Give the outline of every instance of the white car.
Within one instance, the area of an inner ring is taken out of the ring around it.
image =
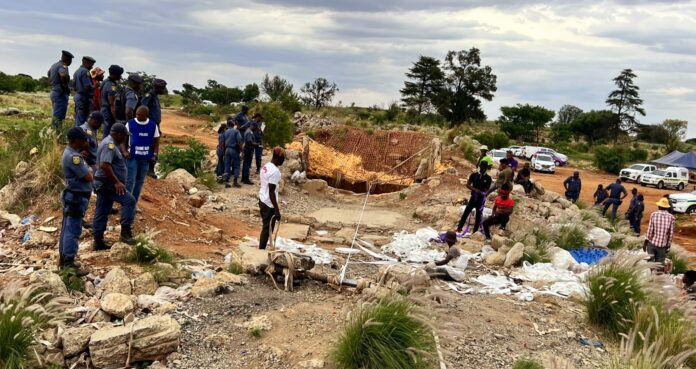
[[[506,157],[506,150],[492,150],[487,153],[491,157],[495,164],[500,164],[500,160]]]
[[[681,167],[668,167],[666,168],[657,170],[649,174],[645,174],[641,176],[640,183],[643,186],[650,185],[662,189],[666,187],[675,188],[680,191],[685,188],[689,180],[688,173],[688,169]]]
[[[521,151],[523,147],[521,146],[510,146],[506,148],[503,148],[500,150],[509,151],[507,150],[512,151],[513,155],[513,156],[517,157],[521,156]]]
[[[689,193],[685,193],[669,194],[669,200],[673,211],[679,213],[696,214],[696,191]]]
[[[643,175],[652,173],[657,169],[656,166],[648,164],[634,164],[627,168],[621,169],[619,177],[624,181],[633,181],[639,183]]]
[[[533,171],[547,172],[551,173],[555,173],[555,168],[556,166],[554,160],[550,155],[544,154],[535,154],[531,160],[531,167]]]
[[[217,105],[217,104],[209,100],[202,100],[200,105],[212,107]]]

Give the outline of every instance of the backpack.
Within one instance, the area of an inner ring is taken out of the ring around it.
[[[126,94],[127,86],[123,86],[119,84],[117,86],[117,90],[115,96],[115,121],[127,121],[126,112]],[[141,100],[139,95],[137,101],[134,111],[141,105]]]

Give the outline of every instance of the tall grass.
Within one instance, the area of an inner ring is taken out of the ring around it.
[[[685,318],[684,314],[679,309],[668,309],[662,302],[653,300],[648,303],[638,305],[634,314],[634,329],[638,329],[641,333],[636,337],[634,349],[637,350],[647,342],[661,342],[662,350],[668,356],[676,356],[687,350],[692,350],[696,349],[696,334],[693,323],[690,319]]]
[[[668,252],[668,257],[672,262],[672,274],[682,274],[694,268],[694,264],[691,260],[689,253],[677,245],[673,245],[669,253]]]
[[[587,233],[582,227],[568,225],[564,225],[559,228],[556,233],[554,240],[558,247],[560,247],[566,250],[578,248],[587,246]]]
[[[514,364],[512,368],[513,369],[544,369],[544,366],[540,363],[535,360],[528,358],[521,358],[523,359],[518,359]]]
[[[431,367],[435,350],[434,338],[428,326],[413,316],[413,304],[397,297],[387,297],[376,304],[362,308],[345,327],[332,351],[333,358],[339,369],[423,369]]]

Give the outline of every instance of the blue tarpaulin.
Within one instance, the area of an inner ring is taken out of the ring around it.
[[[696,153],[690,151],[685,153],[678,151],[674,151],[658,159],[652,161],[653,163],[670,166],[677,166],[684,167],[690,170],[696,170]]]

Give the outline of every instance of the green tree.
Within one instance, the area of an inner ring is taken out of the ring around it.
[[[201,102],[202,99],[201,94],[201,90],[189,83],[184,83],[182,86],[183,90],[174,90],[173,93],[182,96],[182,104],[185,105],[197,104]]]
[[[287,96],[293,93],[293,85],[286,80],[277,75],[276,75],[271,78],[266,74],[263,79],[261,85],[261,90],[264,94],[268,96],[270,101],[273,102],[279,101],[285,96]]]
[[[143,96],[149,92],[152,88],[154,81],[154,79],[158,77],[157,76],[148,74],[146,72],[142,71],[139,71],[135,72],[126,72],[128,73],[125,75],[136,74],[140,75],[143,78],[143,82],[141,86],[141,93]],[[105,78],[107,77],[106,75]]]
[[[433,100],[441,91],[444,85],[444,74],[440,66],[440,61],[434,58],[426,56],[420,56],[419,60],[415,62],[405,75],[410,79],[404,82],[404,88],[400,90],[404,105],[414,110],[419,114],[425,111],[429,111],[432,105]]]
[[[529,104],[518,104],[515,106],[507,106],[501,107],[502,114],[498,121],[502,131],[507,133],[513,139],[523,138],[528,139],[532,139],[536,142],[539,142],[541,132],[552,119],[555,115],[554,111],[545,108],[541,106],[533,106]]]
[[[259,97],[260,93],[259,87],[256,83],[252,83],[245,86],[242,96],[242,101],[247,102],[249,102],[255,100]]]
[[[665,130],[667,134],[665,144],[668,152],[680,149],[683,145],[683,141],[686,136],[686,132],[688,125],[688,121],[683,120],[671,119],[666,119],[661,125]]]
[[[617,89],[611,92],[606,101],[607,104],[610,108],[619,118],[615,125],[611,127],[611,131],[616,142],[622,132],[627,133],[635,131],[638,123],[636,117],[636,113],[643,116],[647,115],[642,107],[643,101],[639,95],[639,87],[634,83],[634,79],[638,76],[630,69],[624,69],[618,76],[613,79]]]
[[[301,89],[303,95],[301,98],[307,105],[315,108],[319,108],[328,105],[339,90],[336,84],[330,82],[324,78],[317,78],[315,81],[306,83]]]
[[[292,140],[295,128],[288,115],[282,108],[275,103],[264,103],[259,106],[259,112],[263,115],[266,125],[264,136],[264,144],[269,147],[281,146],[282,147],[286,144],[291,142]]]
[[[571,124],[557,122],[557,123],[552,125],[551,128],[550,138],[552,142],[558,144],[558,143],[567,142],[571,139],[573,133],[571,129]]]
[[[596,140],[601,139],[608,138],[612,132],[610,127],[614,127],[618,121],[618,116],[612,112],[607,110],[597,111],[593,110],[589,112],[580,114],[570,125],[570,129],[573,134],[584,137],[592,146]]]
[[[665,144],[668,140],[669,133],[663,125],[647,124],[637,124],[637,133],[636,138],[643,141],[660,144]]]
[[[490,66],[481,66],[480,50],[476,47],[469,50],[449,51],[446,56],[444,64],[445,78],[445,87],[438,95],[435,100],[438,112],[453,124],[460,124],[468,120],[483,121],[486,117],[481,107],[481,99],[491,101],[497,88],[496,86],[497,76],[493,74]]]
[[[559,110],[557,114],[557,118],[556,122],[560,124],[564,124],[568,125],[578,116],[583,113],[583,110],[575,106],[571,105],[563,105]]]

